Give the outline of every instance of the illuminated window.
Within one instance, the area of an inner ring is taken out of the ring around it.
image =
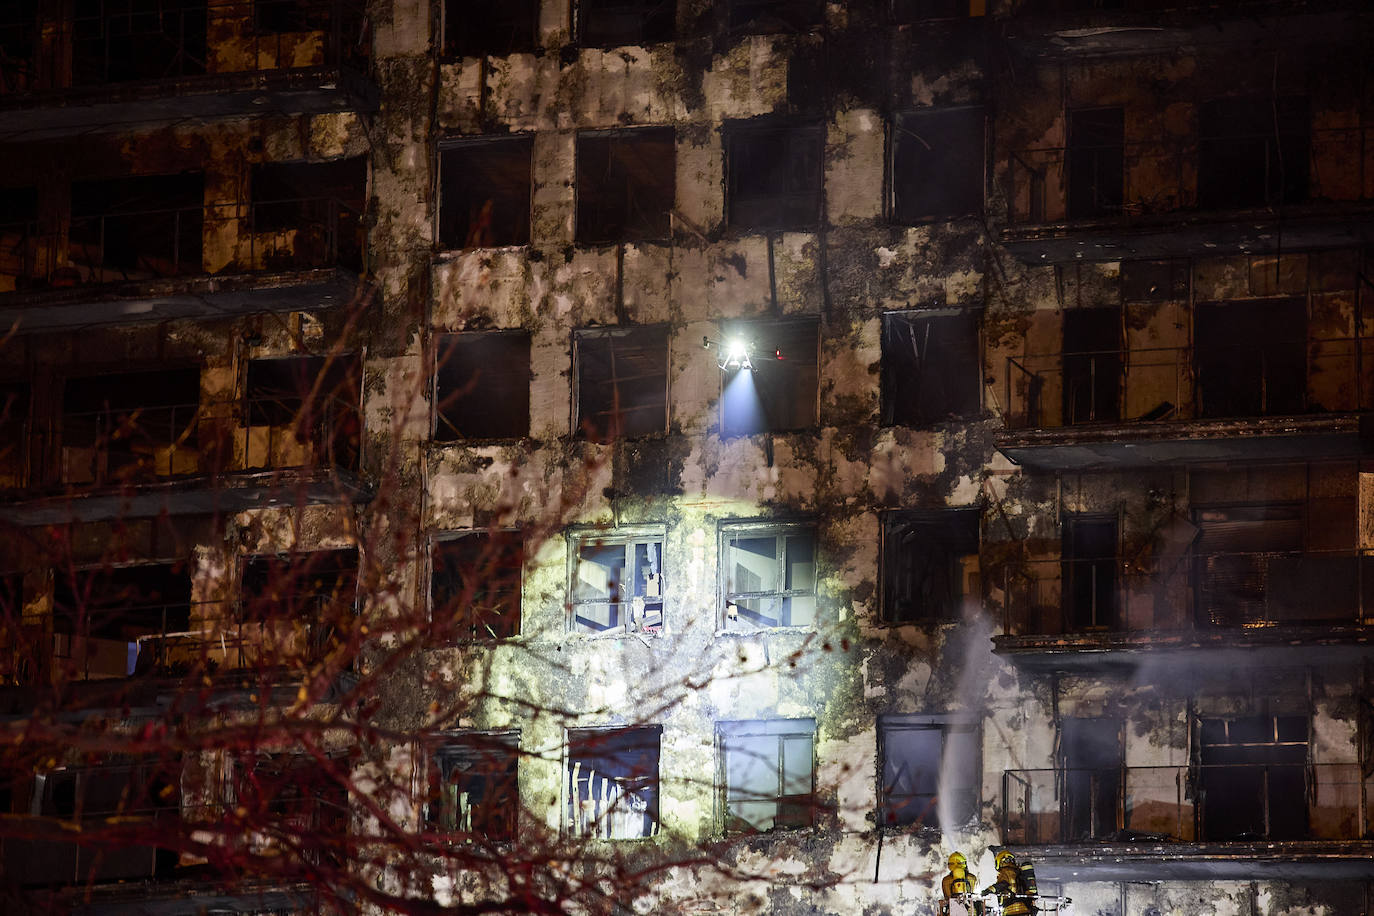
[[[737,341],[748,347],[752,368],[731,364],[722,370],[722,436],[739,436],[810,428],[817,424],[818,371],[818,323],[813,319],[789,321],[761,321],[729,324],[723,330],[723,347],[730,347]]]
[[[508,439],[526,436],[529,432],[530,336],[524,332],[490,332],[441,335],[437,343],[437,363],[435,377],[435,440],[442,442],[476,439]]]
[[[662,433],[667,429],[668,332],[666,326],[587,329],[576,333],[574,340],[577,383],[577,425],[580,432],[599,442]]]
[[[949,509],[941,510],[884,513],[882,531],[883,592],[882,615],[884,620],[895,623],[952,620],[959,618],[963,601],[978,594],[979,570],[979,509]]]
[[[572,555],[570,597],[573,631],[593,633],[624,632],[661,633],[664,620],[663,534],[661,530],[634,535],[626,532],[589,531],[570,535]]]
[[[611,729],[593,728],[569,730],[567,768],[568,790],[568,821],[571,833],[580,836],[623,839],[647,838],[657,833],[659,813],[659,749],[662,730],[659,725]]]
[[[769,118],[746,121],[729,121],[724,126],[727,181],[727,222],[731,229],[754,230],[803,230],[815,228],[821,218],[821,193],[823,182],[823,131],[820,125],[779,123]]]
[[[518,771],[518,733],[466,733],[445,737],[433,753],[430,768],[430,792],[425,811],[426,828],[451,835],[473,835],[492,841],[505,842],[515,840],[517,814],[519,807]]]
[[[977,724],[946,721],[930,717],[892,715],[879,718],[879,746],[882,764],[881,824],[951,829],[965,824],[976,815],[981,771],[980,735]],[[941,818],[949,818],[950,824],[942,824]]]
[[[722,722],[718,727],[725,794],[725,831],[732,834],[811,826],[814,818],[814,748],[815,722],[812,718],[739,722]]]
[[[434,541],[431,548],[431,617],[434,634],[441,642],[503,638],[516,635],[520,628],[523,543],[517,531],[472,531],[446,535]]]
[[[721,530],[721,568],[724,602],[722,628],[736,630],[813,625],[816,617],[816,534],[814,526],[797,524],[770,524],[744,523],[723,526]]]

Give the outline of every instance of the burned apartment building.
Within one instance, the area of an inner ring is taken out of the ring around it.
[[[947,856],[961,849],[984,885],[1001,848],[1033,861],[1045,897],[1094,916],[1374,913],[1374,465],[1370,464],[1374,266],[1374,17],[1360,0],[13,0],[0,6],[0,595],[3,611],[0,879],[11,911],[164,914],[401,911],[405,899],[533,912],[936,914]]]

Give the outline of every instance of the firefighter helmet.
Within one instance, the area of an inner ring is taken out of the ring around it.
[[[1005,867],[1017,865],[1014,855],[1009,850],[1002,850],[996,854],[995,861],[996,866],[999,870]]]
[[[967,859],[963,853],[956,851],[949,855],[948,864],[951,869],[960,868],[966,868],[967,864]]]

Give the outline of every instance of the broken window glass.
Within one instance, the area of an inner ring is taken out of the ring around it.
[[[579,5],[581,44],[592,47],[612,47],[628,45],[642,45],[671,41],[675,33],[676,3],[672,0],[580,0]]]
[[[896,623],[959,619],[965,599],[977,597],[979,588],[979,528],[980,510],[973,508],[889,513],[883,514],[882,543],[883,571],[883,620]]]
[[[505,638],[517,635],[520,627],[523,544],[517,531],[472,531],[446,535],[433,541],[431,549],[431,620],[435,636],[443,642]]]
[[[54,572],[53,617],[56,656],[72,665],[77,678],[118,677],[154,670],[165,664],[169,635],[186,633],[190,628],[191,600],[191,578],[185,562],[172,562],[70,571],[59,570]]]
[[[781,33],[802,32],[818,25],[823,21],[823,5],[821,0],[729,0],[728,24],[731,31],[743,31],[755,33]]]
[[[1308,198],[1311,119],[1308,100],[1304,97],[1252,97],[1211,100],[1200,105],[1199,115],[1198,207],[1209,209],[1255,207],[1302,202]]]
[[[71,41],[72,85],[81,86],[137,80],[155,80],[202,74],[206,69],[206,0],[72,0]]]
[[[577,332],[574,342],[577,378],[577,422],[580,432],[599,442],[666,432],[667,426],[668,329],[664,326],[655,327],[590,329]]]
[[[1117,521],[1116,517],[1075,516],[1065,519],[1062,572],[1067,625],[1073,632],[1119,629],[1118,608],[1117,571],[1119,567]]]
[[[198,467],[197,430],[200,394],[200,371],[197,366],[179,369],[142,371],[67,379],[63,387],[62,418],[63,481],[67,483],[97,483],[143,475],[165,475],[195,471]]]
[[[361,219],[366,192],[366,163],[362,157],[325,162],[264,163],[253,166],[250,179],[256,267],[272,269],[306,268],[339,265],[361,270],[364,232]],[[262,237],[273,232],[279,237]]]
[[[429,799],[425,811],[425,822],[428,829],[450,835],[469,835],[496,842],[515,841],[519,806],[518,767],[519,733],[465,733],[445,737],[434,751],[430,768]]]
[[[815,723],[812,718],[724,723],[719,725],[725,783],[725,830],[729,834],[811,826],[814,815],[814,782],[813,775]]]
[[[722,346],[729,347],[734,340],[743,341],[750,353],[751,366],[728,365],[722,371],[722,436],[740,436],[768,432],[777,432],[814,427],[817,422],[818,365],[818,326],[815,320],[732,323],[724,329]]]
[[[658,532],[638,536],[601,532],[585,532],[571,534],[572,558],[572,580],[570,595],[573,631],[592,633],[629,632],[660,633],[663,627],[664,572],[663,567],[663,534]]]
[[[530,336],[524,332],[474,332],[440,336],[438,341],[435,394],[435,441],[446,442],[473,439],[511,439],[526,436],[529,430],[530,368]]]
[[[1066,425],[1100,422],[1114,422],[1120,419],[1123,367],[1122,336],[1123,314],[1118,308],[1074,308],[1063,312],[1062,336],[1063,356],[1063,417]]]
[[[932,311],[884,313],[882,346],[883,418],[885,424],[922,427],[952,419],[977,415],[980,411],[982,378],[977,315],[974,311]]]
[[[742,524],[722,528],[722,568],[724,575],[724,629],[735,630],[814,625],[816,610],[816,539],[814,527],[803,525],[770,525]]]
[[[823,129],[817,124],[787,124],[768,119],[729,121],[724,126],[727,179],[727,221],[730,228],[742,230],[803,230],[815,228],[821,217],[821,191],[823,183]]]
[[[568,740],[568,822],[572,833],[578,836],[618,839],[648,838],[657,833],[659,814],[659,749],[662,730],[659,725],[611,729],[570,729]]]
[[[527,135],[509,137],[472,139],[445,143],[440,150],[439,242],[442,248],[451,249],[526,245],[530,240],[531,176],[532,138]]]
[[[1071,110],[1068,114],[1067,187],[1067,215],[1072,219],[1120,215],[1123,202],[1124,161],[1124,110],[1118,107]]]
[[[965,107],[901,113],[894,118],[891,148],[892,217],[897,223],[910,224],[928,219],[952,217],[980,213],[983,207],[985,157],[984,153],[985,113],[983,107]]]
[[[110,282],[201,273],[204,269],[202,257],[202,231],[204,208],[203,176],[198,171],[183,174],[142,176],[97,181],[74,181],[71,192],[70,257],[72,266],[83,282]]]
[[[539,0],[503,0],[497,3],[486,0],[444,0],[444,57],[504,56],[515,53],[535,51],[539,21]]]
[[[1199,721],[1201,821],[1200,839],[1207,841],[1270,840],[1300,840],[1308,838],[1308,744],[1309,724],[1306,717],[1287,715],[1260,715],[1231,718],[1204,718]]]
[[[1195,366],[1200,413],[1202,417],[1215,418],[1294,414],[1303,412],[1306,402],[1307,372],[1307,306],[1303,297],[1198,303],[1194,321]]]
[[[879,722],[879,741],[882,764],[881,824],[951,829],[966,824],[977,812],[981,766],[981,739],[977,724],[944,721],[908,716],[881,716]]]
[[[360,368],[355,355],[328,356],[299,356],[251,360],[247,365],[243,416],[248,430],[245,441],[244,466],[249,468],[299,466],[314,460],[338,468],[356,468],[360,455],[361,416],[359,412]]]
[[[670,214],[675,204],[675,153],[673,128],[642,128],[633,130],[608,132],[583,132],[578,135],[576,157],[577,216],[576,237],[579,242],[590,243],[664,239],[670,234]]]

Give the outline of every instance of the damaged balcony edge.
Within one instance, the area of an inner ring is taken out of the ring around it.
[[[1038,876],[1044,881],[1201,880],[1265,878],[1306,879],[1310,878],[1363,879],[1374,877],[1374,841],[1309,840],[1305,841],[1240,841],[1224,843],[1166,843],[1158,842],[1020,846],[1008,847],[1034,861]]]

